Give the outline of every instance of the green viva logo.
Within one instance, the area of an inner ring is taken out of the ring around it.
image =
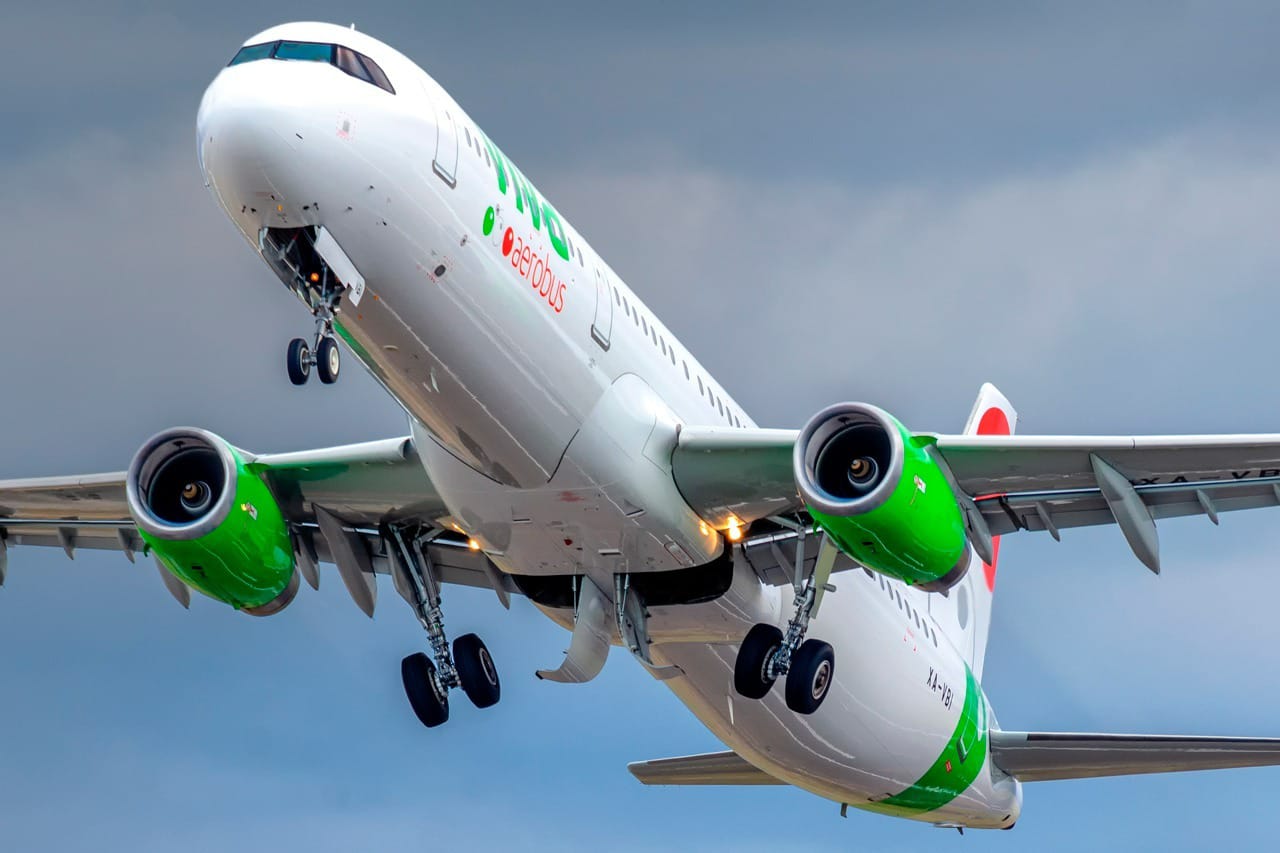
[[[560,216],[550,204],[540,199],[532,185],[486,136],[481,136],[494,164],[499,192],[505,196],[509,187],[514,191],[516,211],[527,212],[534,230],[545,230],[549,241],[556,254],[566,262],[571,259]]]

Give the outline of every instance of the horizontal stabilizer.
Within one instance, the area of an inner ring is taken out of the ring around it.
[[[1067,733],[1038,733],[991,731],[989,744],[993,763],[1019,780],[1025,782],[1260,766],[1280,765],[1280,738],[1266,738]]]
[[[648,785],[780,785],[786,784],[760,770],[732,751],[635,762],[628,765],[628,770],[642,783]]]

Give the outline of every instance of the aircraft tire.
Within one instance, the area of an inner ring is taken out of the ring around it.
[[[440,681],[435,666],[425,653],[417,652],[404,658],[402,662],[402,678],[406,694],[413,709],[420,722],[428,728],[441,725],[448,720],[449,712],[447,689]]]
[[[309,378],[311,366],[310,351],[305,340],[301,338],[294,338],[288,346],[286,363],[289,378],[293,385],[298,386],[304,385]]]
[[[316,363],[318,375],[323,384],[333,384],[337,380],[340,370],[340,351],[336,341],[333,337],[327,336],[322,338],[318,347]]]
[[[500,700],[501,690],[500,683],[496,667],[486,646],[477,635],[471,633],[457,637],[453,643],[453,656],[461,687],[472,703],[478,708],[486,708],[496,704]]]
[[[776,679],[767,677],[765,673],[769,661],[782,644],[784,634],[775,626],[761,623],[755,625],[750,629],[740,645],[734,668],[734,684],[738,694],[751,699],[763,699],[772,687]]]
[[[785,686],[786,705],[794,712],[805,715],[814,713],[824,701],[834,677],[834,650],[830,644],[816,639],[807,639],[793,655]]]

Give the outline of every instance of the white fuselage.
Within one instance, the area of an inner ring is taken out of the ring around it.
[[[670,456],[680,424],[754,427],[742,409],[575,231],[489,142],[463,110],[419,67],[381,42],[348,29],[322,24],[288,24],[260,34],[247,45],[281,39],[346,45],[377,60],[396,89],[394,95],[319,62],[261,60],[225,68],[208,89],[197,119],[201,164],[214,195],[256,252],[263,228],[325,227],[367,283],[358,304],[345,298],[336,325],[350,349],[407,411],[427,473],[450,512],[448,521],[478,541],[499,568],[516,576],[584,574],[610,595],[616,574],[671,571],[716,561],[727,544],[686,505],[671,476]],[[786,623],[791,590],[768,587],[739,562],[728,592],[707,603],[652,607],[648,626],[655,662],[673,664],[684,673],[665,683],[727,745],[774,776],[838,802],[867,808],[916,784],[948,752],[966,690],[967,666],[957,646],[976,642],[951,603],[860,570],[843,573],[809,632],[835,646],[838,664],[834,686],[822,707],[810,717],[788,711],[778,688],[762,701],[744,700],[732,688],[736,645],[754,622]],[[1017,820],[1022,795],[1016,782],[990,766],[985,749],[986,700],[971,686],[983,720],[981,770],[959,796],[936,795],[936,807],[880,805],[879,810],[939,823],[1006,828]],[[549,617],[571,626],[572,610],[544,605]]]

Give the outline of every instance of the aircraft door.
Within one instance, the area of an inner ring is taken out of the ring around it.
[[[590,335],[602,349],[606,350],[610,349],[610,340],[613,317],[614,303],[610,293],[610,288],[603,273],[597,268],[595,272],[596,294],[596,302],[595,313]]]
[[[459,152],[459,145],[456,125],[451,107],[439,96],[427,90],[426,94],[434,109],[436,129],[436,142],[432,165],[432,171],[452,188],[456,187],[456,174]]]

